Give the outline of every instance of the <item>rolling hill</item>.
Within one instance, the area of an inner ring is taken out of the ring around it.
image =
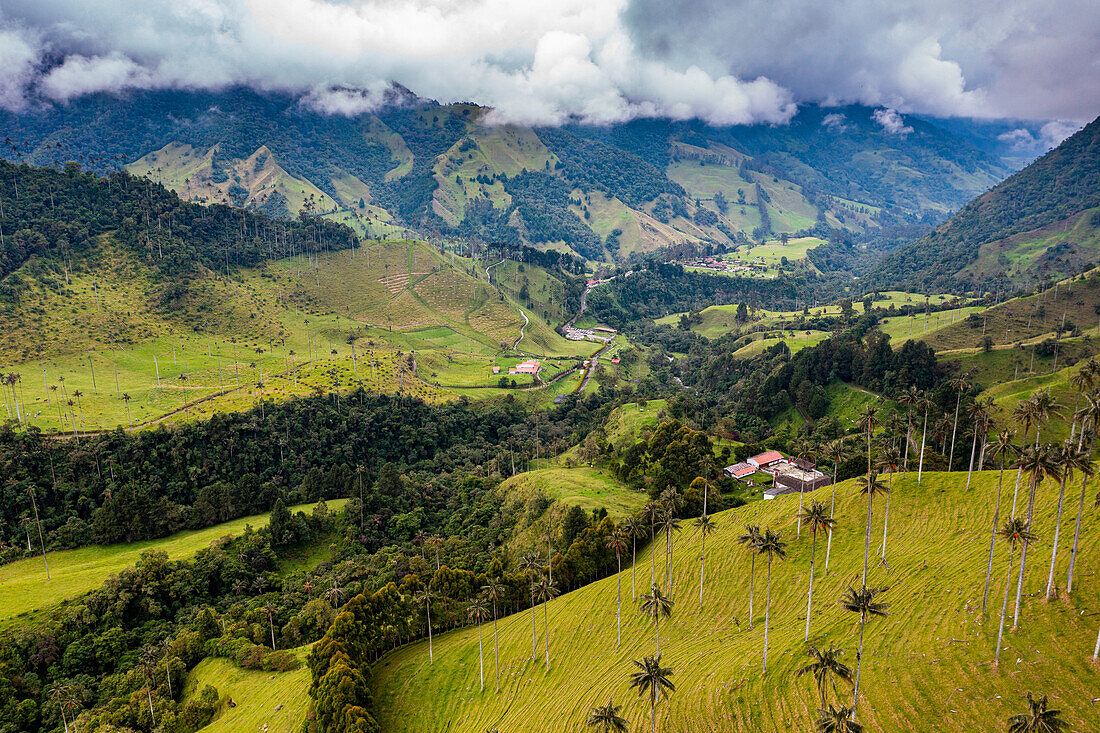
[[[1049,485],[1042,488],[1035,521],[1041,539],[1032,556],[1020,629],[1006,633],[1000,668],[991,664],[1008,557],[998,542],[989,616],[981,614],[983,582],[997,473],[979,473],[970,492],[965,489],[966,475],[928,473],[919,489],[914,475],[894,479],[886,565],[878,563],[882,505],[876,506],[870,585],[889,587],[879,598],[889,604],[889,616],[868,621],[861,685],[860,720],[868,729],[886,731],[992,730],[1023,708],[1025,692],[1048,693],[1074,730],[1091,730],[1100,725],[1100,715],[1093,704],[1098,670],[1089,660],[1096,635],[1100,592],[1095,581],[1097,525],[1093,514],[1086,518],[1080,562],[1088,576],[1072,596],[1048,603],[1032,595],[1045,577],[1055,499]],[[698,595],[700,544],[696,531],[686,531],[676,540],[673,568],[675,606],[671,620],[661,623],[662,662],[672,668],[676,692],[657,707],[660,731],[783,731],[809,728],[819,702],[813,681],[794,674],[806,662],[804,632],[811,538],[795,539],[796,498],[783,497],[716,514],[719,529],[707,543],[707,579],[702,606]],[[478,631],[464,628],[435,638],[435,664],[429,664],[426,642],[408,646],[384,657],[374,667],[372,685],[382,731],[574,730],[582,726],[590,707],[614,698],[633,729],[648,729],[648,704],[628,688],[632,660],[655,651],[652,624],[645,621],[630,597],[631,570],[623,570],[622,645],[615,647],[615,575],[549,602],[550,672],[545,671],[542,609],[536,609],[537,657],[531,661],[531,618],[527,611],[500,620],[501,693],[492,691],[492,627],[485,625],[487,689],[478,691]],[[828,577],[823,573],[820,541],[811,638],[815,643],[842,647],[844,662],[854,666],[859,621],[836,603],[844,589],[860,580],[865,503],[850,481],[838,487],[837,522]],[[766,564],[757,562],[753,629],[748,615],[749,557],[735,539],[747,521],[781,530],[789,546],[786,560],[774,563],[768,673],[761,674]],[[638,559],[638,582],[646,585],[654,555],[648,551]],[[839,686],[840,703],[851,704],[850,687]],[[1058,572],[1065,571],[1067,553],[1063,550]]]
[[[1100,117],[1032,164],[974,200],[934,231],[890,255],[874,274],[881,282],[938,285],[978,284],[1003,278],[1018,282],[1042,282],[1073,274],[1100,258]]]
[[[163,91],[91,96],[24,115],[0,112],[0,129],[11,142],[4,156],[45,166],[74,160],[97,172],[122,168],[161,183],[188,199],[247,207],[283,217],[306,213],[361,217],[376,234],[397,223],[418,230],[571,251],[593,260],[624,260],[631,254],[687,242],[733,245],[759,235],[813,231],[821,227],[871,233],[891,224],[940,219],[1010,172],[1005,163],[948,130],[915,117],[906,121],[912,133],[893,135],[873,121],[871,108],[803,108],[789,125],[714,127],[691,121],[643,120],[603,128],[573,125],[557,128],[502,126],[486,121],[487,109],[468,104],[440,105],[395,88],[379,110],[351,117],[319,114],[295,96],[232,88],[221,92]]]

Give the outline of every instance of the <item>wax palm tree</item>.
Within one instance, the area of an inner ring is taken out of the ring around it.
[[[266,602],[262,608],[269,620],[270,634],[272,651],[276,651],[276,646],[273,622],[274,615],[278,612],[278,606],[271,602]]]
[[[1012,420],[1023,425],[1020,448],[1016,456],[1021,456],[1028,445],[1027,434],[1035,418],[1035,407],[1034,400],[1030,397],[1017,403],[1012,412]],[[1015,483],[1011,518],[1015,518],[1018,504],[1018,494],[1023,472],[1023,468],[1014,464],[1012,465],[1018,469]],[[1036,440],[1036,447],[1039,441]]]
[[[546,670],[548,673],[550,660],[549,653],[549,642],[548,615],[547,606],[549,601],[557,597],[560,593],[557,587],[550,581],[548,576],[541,576],[536,582],[535,595],[543,607],[544,617],[544,634],[545,648]]]
[[[700,590],[699,602],[700,608],[703,603],[703,598],[705,567],[706,548],[705,543],[706,537],[717,530],[717,524],[707,516],[704,515],[694,520],[693,525],[698,530],[701,540]]]
[[[977,450],[979,435],[983,436],[983,449],[986,434],[989,425],[990,413],[992,402],[980,399],[971,403],[966,410],[971,421],[972,447],[968,468],[967,483],[967,490],[969,490],[974,466],[974,461]],[[982,470],[981,459],[977,470]]]
[[[1068,440],[1057,448],[1056,459],[1061,465],[1060,490],[1056,516],[1056,523],[1053,538],[1051,560],[1045,594],[1045,599],[1049,600],[1053,592],[1055,568],[1058,554],[1058,547],[1065,495],[1066,482],[1071,479],[1075,471],[1081,472],[1086,478],[1093,473],[1093,467],[1088,453],[1074,445],[1072,440]]]
[[[922,392],[920,400],[917,405],[917,409],[923,410],[923,423],[919,462],[918,469],[917,485],[921,485],[923,470],[923,463],[927,434],[928,416],[929,410],[935,405],[926,393]]]
[[[590,727],[598,728],[604,733],[625,733],[628,729],[629,722],[619,714],[620,707],[614,704],[613,699],[609,699],[608,705],[591,707],[586,723]]]
[[[532,662],[537,657],[537,638],[535,617],[536,609],[536,602],[535,597],[537,576],[541,573],[544,566],[539,552],[536,550],[525,553],[521,558],[518,568],[529,578],[530,584],[531,615],[532,625]]]
[[[489,613],[489,605],[485,597],[478,595],[467,604],[467,613],[469,618],[476,622],[478,630],[479,650],[480,690],[484,691],[484,661],[482,637],[482,623]]]
[[[1092,388],[1094,380],[1094,372],[1087,362],[1082,368],[1072,375],[1070,377],[1068,381],[1075,390],[1075,400],[1072,415],[1073,423],[1072,421],[1070,439],[1072,441],[1076,434],[1076,430],[1080,416],[1079,409],[1081,397]],[[1091,362],[1095,363],[1094,358]]]
[[[621,600],[622,596],[621,585],[621,553],[628,547],[627,538],[622,528],[617,528],[612,534],[607,543],[608,548],[615,552],[618,568],[617,577],[617,606],[616,610],[617,630],[617,645],[621,644]]]
[[[654,583],[649,594],[642,594],[640,607],[644,615],[652,619],[655,624],[656,640],[658,657],[660,654],[660,646],[659,623],[661,617],[669,619],[675,602],[663,594],[660,586]]]
[[[828,506],[824,502],[814,501],[803,512],[801,516],[802,520],[808,527],[812,533],[812,549],[809,573],[809,584],[806,619],[805,640],[809,641],[810,626],[814,581],[814,575],[816,556],[816,541],[818,532],[831,529],[835,524],[835,520],[830,517]]]
[[[1087,455],[1091,456],[1098,426],[1100,426],[1100,394],[1090,393],[1085,396],[1085,404],[1081,411],[1081,439],[1078,447],[1084,445],[1086,434],[1088,439],[1088,445],[1085,449]],[[1085,498],[1090,473],[1083,473],[1083,477],[1075,528],[1074,538],[1067,575],[1066,589],[1068,594],[1072,593],[1075,567],[1079,544]],[[1096,369],[1092,369],[1094,373],[1100,375],[1100,363]],[[1092,359],[1089,363],[1096,363]]]
[[[641,517],[644,524],[648,524],[651,532],[651,586],[655,581],[655,569],[656,563],[655,540],[655,534],[656,526],[661,515],[661,505],[654,501],[650,501],[645,504],[642,510]]]
[[[1011,459],[1017,454],[1018,450],[1012,441],[1013,433],[1007,430],[999,433],[993,446],[993,458],[997,459],[999,463],[998,483],[995,504],[995,508],[987,566],[987,573],[983,597],[982,612],[984,616],[987,611],[987,605],[991,581],[994,551],[997,533],[999,526],[999,516],[1001,501],[1004,471],[1006,459]]]
[[[1007,607],[1011,584],[1015,551],[1018,544],[1025,546],[1036,539],[1035,535],[1030,532],[1028,523],[1021,518],[1013,518],[1008,520],[999,531],[999,535],[1009,544],[1010,552],[1006,582],[998,632],[998,639],[995,654],[994,665],[998,664],[1007,612]]]
[[[830,519],[835,517],[835,504],[838,463],[845,458],[849,451],[844,438],[839,438],[826,443],[823,447],[821,453],[822,457],[833,462],[833,469],[831,487]],[[824,571],[826,576],[828,575],[829,563],[831,553],[832,527],[828,533],[826,558]]]
[[[496,691],[499,692],[499,654],[497,628],[497,605],[499,601],[503,600],[507,591],[507,587],[496,578],[490,578],[488,584],[482,587],[481,590],[492,603],[493,621],[494,647],[494,665],[496,681]]]
[[[1029,692],[1027,696],[1029,710],[1026,713],[1015,715],[1008,719],[1008,733],[1058,733],[1067,729],[1068,725],[1060,716],[1060,710],[1049,709],[1047,694],[1037,699]]]
[[[898,398],[898,402],[906,408],[906,413],[907,429],[905,439],[905,448],[903,466],[903,470],[907,473],[913,414],[921,400],[921,391],[914,385],[910,385],[902,391]]]
[[[1017,466],[1021,468],[1028,477],[1029,481],[1029,500],[1026,522],[1030,528],[1033,522],[1035,501],[1038,487],[1045,478],[1049,477],[1057,480],[1059,476],[1059,466],[1051,446],[1044,445],[1025,449],[1017,461]],[[1018,622],[1022,596],[1023,585],[1026,569],[1026,561],[1030,543],[1024,543],[1020,554],[1020,566],[1014,614],[1013,627],[1018,627]]]
[[[948,380],[948,385],[957,392],[957,399],[954,414],[953,424],[951,436],[951,444],[948,465],[948,471],[953,470],[953,459],[955,444],[955,438],[957,431],[959,412],[961,402],[961,398],[964,392],[968,391],[972,385],[968,375],[953,378]]]
[[[676,690],[670,678],[675,669],[661,667],[661,654],[652,657],[646,656],[640,661],[632,661],[638,670],[631,674],[631,688],[637,688],[639,696],[648,695],[651,709],[651,730],[656,733],[656,725],[655,708],[659,699],[667,696]]]
[[[877,596],[889,588],[868,588],[864,585],[861,589],[848,588],[840,601],[842,607],[847,611],[859,614],[860,626],[860,638],[854,686],[854,699],[850,717],[854,721],[858,705],[860,676],[866,623],[869,617],[875,616],[884,617],[888,615],[887,609],[889,604],[876,601]]]
[[[146,647],[141,650],[138,660],[138,663],[142,670],[144,678],[147,694],[147,699],[149,707],[151,719],[154,728],[156,725],[155,715],[151,695],[151,686],[153,674],[158,656],[156,650],[151,647]]]
[[[636,600],[636,541],[638,537],[642,536],[644,529],[643,523],[636,516],[631,516],[624,520],[621,526],[624,531],[631,541],[632,557],[631,567],[632,575],[631,589],[632,591],[632,602]]]
[[[865,435],[867,448],[867,460],[868,472],[871,472],[871,443],[873,431],[880,423],[878,416],[879,407],[872,403],[866,403],[861,410],[857,418],[857,424],[861,429]]]
[[[887,447],[879,457],[878,468],[888,473],[888,480],[886,492],[886,504],[884,516],[883,537],[881,548],[881,559],[885,563],[890,503],[892,492],[892,481],[893,473],[897,471],[900,461],[900,455],[896,449],[892,447]]]
[[[434,664],[434,656],[432,636],[432,627],[430,610],[431,602],[438,596],[429,588],[425,588],[415,593],[413,599],[416,604],[424,604],[426,611],[427,624],[429,639],[429,644],[430,664]]]
[[[826,708],[826,696],[827,686],[831,684],[834,695],[838,695],[836,687],[836,678],[851,683],[852,679],[852,671],[847,665],[840,661],[842,650],[831,645],[826,649],[822,649],[810,644],[805,651],[812,661],[808,664],[798,669],[796,676],[801,677],[808,674],[813,676],[820,692],[822,709]]]
[[[768,564],[764,642],[763,667],[763,673],[767,673],[768,640],[769,636],[770,608],[770,595],[773,560],[777,557],[785,560],[788,543],[782,541],[780,532],[764,529],[756,546],[757,554],[767,555]]]
[[[745,525],[745,529],[744,533],[738,536],[736,541],[747,549],[750,554],[750,584],[749,607],[749,625],[750,631],[753,627],[754,607],[753,609],[754,596],[755,560],[759,543],[762,537],[762,535],[759,525]]]
[[[860,489],[860,493],[867,496],[866,526],[864,562],[862,585],[866,585],[871,531],[871,524],[873,509],[873,499],[875,495],[886,492],[886,486],[880,481],[877,473],[872,472],[865,476],[857,477],[856,482]]]
[[[823,708],[818,711],[818,718],[816,726],[818,733],[862,733],[863,729],[862,725],[854,720],[854,709],[843,706],[836,708],[830,703],[827,708]]]
[[[1040,389],[1032,395],[1034,424],[1036,425],[1036,441],[1038,442],[1040,432],[1043,425],[1047,423],[1050,419],[1061,415],[1061,406],[1048,389]]]

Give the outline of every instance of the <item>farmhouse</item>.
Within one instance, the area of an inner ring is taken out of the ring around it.
[[[783,455],[779,451],[771,450],[748,458],[746,462],[756,469],[762,469],[785,460]]]
[[[539,360],[531,359],[519,363],[516,367],[509,369],[509,375],[524,374],[528,374],[535,375],[539,370],[541,365]]]

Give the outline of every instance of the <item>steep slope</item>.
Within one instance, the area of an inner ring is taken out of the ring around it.
[[[604,127],[535,128],[492,124],[485,109],[467,104],[439,105],[396,89],[375,112],[352,117],[320,115],[295,96],[230,89],[220,93],[168,91],[92,96],[22,115],[0,112],[0,129],[12,142],[3,155],[41,164],[78,160],[96,171],[127,167],[196,200],[228,202],[288,217],[306,212],[385,213],[405,226],[488,240],[574,251],[594,260],[611,260],[684,242],[732,245],[756,236],[829,228],[876,232],[883,225],[937,220],[1007,174],[1004,163],[948,131],[916,118],[907,118],[905,134],[892,134],[874,121],[871,108],[804,108],[787,126],[712,127],[701,123],[648,120]]]
[[[988,617],[980,615],[997,472],[980,473],[968,493],[965,474],[926,473],[920,489],[914,476],[894,478],[886,566],[878,561],[883,505],[876,504],[869,585],[890,587],[878,599],[889,604],[887,617],[868,620],[861,678],[860,720],[869,731],[947,731],[1000,729],[1009,716],[1026,709],[1025,692],[1047,693],[1075,731],[1100,727],[1100,713],[1092,703],[1098,673],[1089,660],[1097,631],[1100,591],[1092,575],[1076,586],[1073,598],[1048,603],[1026,595],[1018,630],[1006,632],[1000,667],[991,665],[1007,565],[1005,547],[998,542]],[[811,729],[820,701],[812,679],[794,674],[806,661],[804,635],[811,537],[795,540],[796,497],[783,497],[716,514],[719,530],[707,540],[705,602],[699,603],[700,538],[693,530],[676,537],[673,560],[675,611],[661,626],[662,664],[672,668],[676,691],[656,709],[661,731],[786,731]],[[632,569],[623,571],[622,644],[616,647],[615,575],[548,603],[550,671],[545,671],[542,608],[536,609],[537,658],[531,661],[531,615],[526,611],[500,620],[501,693],[493,692],[493,626],[484,625],[486,689],[478,690],[478,631],[473,627],[436,637],[432,665],[424,642],[401,649],[376,663],[371,686],[382,731],[579,730],[590,707],[614,698],[633,729],[648,729],[649,704],[628,687],[632,661],[655,652],[654,629],[631,600]],[[841,646],[845,663],[854,666],[859,637],[859,619],[836,603],[845,588],[861,581],[865,502],[850,481],[838,487],[838,530],[834,536],[828,577],[823,572],[824,540],[819,537],[811,635],[814,644]],[[779,530],[790,544],[786,560],[773,563],[768,673],[761,674],[767,575],[767,562],[757,560],[753,629],[748,614],[750,559],[736,539],[748,521]],[[1049,485],[1040,490],[1035,525],[1042,541],[1032,549],[1025,594],[1041,593],[1049,556],[1055,498]],[[1100,528],[1091,514],[1086,517],[1078,568],[1095,567]],[[664,568],[662,541],[638,558],[638,589],[648,586],[652,561],[659,577]],[[851,687],[839,684],[839,704],[851,704]],[[1064,543],[1057,576],[1063,581],[1068,554]]]
[[[975,200],[934,231],[888,257],[873,276],[884,282],[918,285],[975,283],[1007,277],[1018,282],[1070,274],[1100,257],[1100,117],[1041,158]]]

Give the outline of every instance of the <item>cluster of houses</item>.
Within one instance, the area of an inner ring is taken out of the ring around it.
[[[832,483],[833,477],[821,471],[812,463],[802,459],[785,457],[780,451],[771,450],[751,457],[742,462],[727,466],[724,470],[725,474],[739,481],[748,482],[750,477],[758,473],[771,476],[772,486],[764,491],[764,499],[772,499],[783,494],[813,491]]]
[[[761,257],[759,264],[739,259],[727,260],[717,257],[709,256],[690,260],[686,260],[679,263],[684,266],[705,269],[718,272],[749,273],[757,272],[765,267]]]
[[[601,324],[590,329],[581,329],[571,326],[564,327],[564,334],[567,339],[577,341],[589,340],[607,342],[614,338],[617,333],[616,329]]]
[[[510,375],[528,374],[533,375],[537,374],[541,367],[541,362],[536,359],[530,359],[518,363],[515,367],[509,368],[508,373]],[[492,373],[495,375],[501,373],[501,366],[492,366]]]

